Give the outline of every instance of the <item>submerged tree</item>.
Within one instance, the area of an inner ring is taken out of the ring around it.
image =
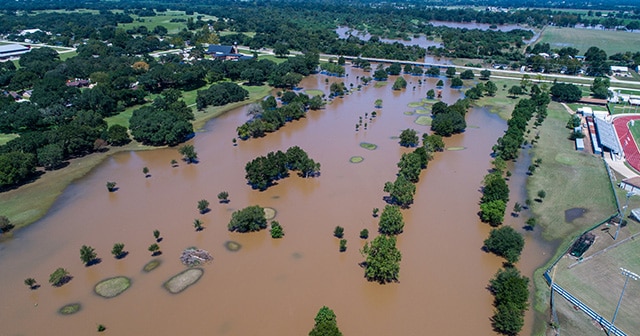
[[[154,243],[150,245],[148,249],[151,253],[152,251],[152,256],[156,256],[160,254],[161,254],[160,248],[158,244],[156,243]]]
[[[396,247],[396,238],[393,236],[380,235],[371,242],[365,245],[361,251],[366,258],[364,263],[365,271],[365,277],[370,281],[376,281],[384,284],[390,282],[398,280],[400,267],[401,255],[400,251]]]
[[[50,276],[49,281],[52,285],[57,287],[61,286],[70,280],[69,272],[66,269],[62,268],[57,268]]]
[[[124,250],[125,244],[121,243],[115,243],[111,251],[112,255],[117,259],[119,259],[123,258],[126,253]]]
[[[197,162],[198,156],[196,151],[195,150],[193,145],[184,145],[179,149],[179,153],[183,156],[183,160],[187,162],[188,163],[193,163]]]
[[[343,336],[339,329],[337,325],[337,321],[335,313],[329,307],[323,306],[316,315],[315,320],[315,324],[313,328],[309,333],[309,336]]]
[[[235,211],[232,215],[231,219],[228,225],[229,231],[246,232],[254,231],[258,231],[267,227],[267,222],[263,207],[256,205],[252,206],[249,206],[241,210]]]
[[[116,187],[117,183],[115,182],[110,181],[106,183],[106,186],[109,192],[112,192],[116,190]]]
[[[336,226],[334,230],[334,236],[337,238],[342,238],[344,235],[344,228],[340,226]]]
[[[153,235],[157,242],[161,241],[160,235],[160,231],[158,230],[154,230],[153,233]]]
[[[90,246],[84,245],[83,245],[80,250],[80,257],[83,262],[88,266],[89,266],[97,260],[97,253],[96,253],[94,248]]]
[[[497,229],[492,229],[488,238],[484,242],[485,247],[491,252],[506,259],[510,263],[514,263],[518,261],[522,250],[525,244],[524,239],[521,234],[509,226],[504,226]]]
[[[24,284],[29,287],[29,289],[33,290],[38,288],[37,281],[33,278],[28,278],[24,280]]]
[[[279,223],[278,221],[273,221],[272,220],[270,233],[272,238],[277,239],[281,238],[284,236],[284,232],[282,227]]]
[[[197,207],[200,213],[202,214],[206,213],[209,209],[208,207],[210,202],[205,199],[203,199],[199,201]]]
[[[227,203],[229,202],[228,197],[229,197],[229,193],[226,191],[221,191],[217,196],[218,199],[220,203]]]
[[[197,232],[198,231],[202,231],[203,229],[203,225],[202,227],[203,222],[199,219],[195,219],[193,222],[193,225]]]

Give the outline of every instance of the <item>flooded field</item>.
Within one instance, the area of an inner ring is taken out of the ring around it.
[[[417,85],[418,77],[406,77],[410,85],[402,92],[371,85],[344,97],[265,137],[232,144],[236,127],[247,120],[244,107],[209,122],[190,143],[194,145],[201,162],[172,167],[170,162],[181,158],[175,148],[115,155],[84,178],[69,186],[45,218],[16,234],[14,239],[0,245],[0,323],[3,335],[86,335],[94,332],[100,323],[113,335],[179,334],[196,335],[305,335],[311,330],[317,310],[325,304],[335,311],[341,331],[346,335],[495,335],[491,329],[492,297],[485,287],[503,261],[480,250],[490,228],[477,217],[480,182],[490,167],[491,147],[506,128],[506,122],[486,110],[475,108],[467,114],[467,132],[445,139],[446,146],[465,149],[438,153],[418,182],[414,205],[403,212],[406,225],[397,243],[402,255],[400,282],[384,285],[365,281],[360,263],[364,260],[358,250],[365,244],[358,236],[361,229],[368,228],[371,240],[376,235],[377,219],[372,217],[372,208],[384,208],[383,183],[395,180],[396,164],[404,150],[395,138],[406,127],[427,133],[428,127],[413,123],[418,116],[408,104],[423,99],[428,89],[434,88],[438,78],[422,78],[427,84]],[[322,165],[320,177],[303,179],[293,175],[261,193],[246,185],[244,165],[256,156],[298,145]],[[266,230],[248,234],[230,233],[226,228],[233,211],[255,204],[276,209],[276,218],[284,228],[285,237],[274,241]],[[208,250],[215,259],[202,267],[205,272],[199,281],[179,294],[171,294],[162,287],[164,282],[185,269],[178,258],[184,248],[192,246]],[[527,243],[519,268],[528,276],[549,257],[549,245],[542,244],[536,233],[526,233]],[[93,293],[93,286],[103,279],[120,275],[131,278],[131,288],[116,297],[107,300]],[[329,92],[326,80],[357,84],[355,77],[365,75],[357,69],[347,69],[348,77],[309,76],[300,86]],[[519,162],[511,182],[512,201],[521,201],[526,164]],[[83,266],[78,251],[85,244],[95,248],[103,262],[90,267]],[[59,289],[48,284],[48,276],[58,267],[65,267],[73,278]],[[344,226],[348,249],[340,254],[338,238],[331,236],[336,225]],[[147,249],[155,241],[152,231],[160,230],[162,255],[153,258]],[[360,116],[378,110],[378,115],[365,129],[354,130]],[[73,315],[61,316],[56,311],[65,304],[80,302],[81,310]],[[113,243],[122,242],[129,254],[119,261],[110,255]],[[463,93],[445,88],[442,100],[452,104]],[[201,216],[197,209],[197,201],[209,199],[211,211]],[[42,286],[32,292],[22,282],[33,276]],[[162,262],[157,269],[144,273],[143,266],[154,258]],[[227,241],[236,241],[243,247],[235,253],[224,248]],[[215,195],[228,190],[230,203],[219,204]],[[105,182],[116,181],[119,191],[108,193]],[[197,232],[192,225],[195,218],[204,221],[204,230]],[[378,145],[374,151],[361,148],[361,141]],[[520,230],[523,219],[506,219]],[[383,98],[383,108],[374,110],[374,100]],[[365,159],[356,165],[348,160],[355,155]],[[529,315],[523,335],[529,333],[532,319]],[[149,167],[151,177],[144,178],[143,167]]]

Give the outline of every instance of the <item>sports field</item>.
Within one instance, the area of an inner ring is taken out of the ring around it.
[[[189,18],[196,20],[198,16],[203,16],[202,21],[215,20],[217,19],[212,16],[208,16],[195,13],[192,15],[187,15],[182,11],[166,11],[152,17],[139,17],[135,15],[131,15],[134,19],[133,23],[120,24],[117,26],[126,29],[132,29],[141,26],[146,26],[148,30],[153,30],[156,26],[161,25],[167,28],[169,34],[178,33],[182,28],[186,28],[186,20]],[[185,20],[185,22],[171,22],[172,19]]]
[[[569,28],[550,27],[546,27],[539,38],[537,43],[549,43],[552,48],[573,47],[580,50],[579,54],[583,55],[591,46],[595,46],[606,51],[607,55],[611,55],[620,52],[631,51],[635,51],[640,40],[640,33],[635,33],[622,31]]]

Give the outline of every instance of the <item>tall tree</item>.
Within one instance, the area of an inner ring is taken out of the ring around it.
[[[337,323],[337,319],[335,313],[329,307],[323,306],[316,315],[314,328],[309,332],[309,336],[342,336],[342,334],[338,328]]]
[[[370,281],[376,281],[384,284],[390,282],[397,281],[399,277],[400,263],[402,257],[400,252],[396,247],[396,239],[394,236],[378,235],[372,242],[365,244],[361,252],[366,257],[365,264],[365,277]]]
[[[395,235],[399,234],[403,232],[404,222],[402,214],[399,207],[394,205],[386,205],[380,217],[379,228],[379,232],[386,235]]]

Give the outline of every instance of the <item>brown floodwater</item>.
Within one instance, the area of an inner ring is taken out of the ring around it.
[[[492,296],[485,288],[503,260],[480,250],[490,228],[478,220],[479,186],[490,165],[491,147],[506,128],[505,121],[483,109],[475,108],[467,114],[468,131],[445,140],[447,147],[465,147],[461,150],[438,153],[420,177],[413,206],[403,211],[406,224],[397,244],[403,255],[399,282],[383,285],[366,281],[363,277],[360,230],[366,227],[374,238],[378,222],[371,214],[373,207],[384,208],[384,182],[395,180],[396,164],[405,151],[394,137],[408,127],[427,133],[428,127],[413,123],[418,115],[406,115],[408,103],[419,101],[436,82],[435,78],[426,79],[427,85],[417,86],[417,77],[406,77],[410,83],[405,92],[393,92],[390,85],[378,89],[372,85],[345,97],[265,137],[232,144],[236,127],[246,121],[245,108],[237,109],[209,122],[192,141],[201,162],[172,168],[169,161],[180,158],[175,148],[115,154],[86,176],[69,186],[44,219],[16,233],[14,239],[0,245],[0,335],[85,335],[95,332],[97,324],[104,324],[112,335],[305,335],[311,330],[317,310],[325,304],[336,312],[340,329],[346,335],[494,335],[489,320],[492,313]],[[303,179],[293,175],[263,192],[250,189],[244,178],[244,165],[254,157],[298,145],[322,165],[320,177]],[[286,235],[280,240],[271,239],[267,230],[248,234],[230,233],[226,227],[233,211],[254,204],[275,208]],[[213,262],[204,266],[205,273],[200,281],[180,294],[172,295],[162,288],[162,283],[185,268],[179,261],[180,252],[191,245],[206,249],[214,256]],[[527,245],[519,268],[529,276],[548,256],[548,247],[533,233],[527,233]],[[91,291],[99,280],[120,274],[132,278],[131,288],[116,298],[102,299]],[[161,231],[161,266],[149,273],[142,272],[143,265],[153,258],[146,248],[155,241],[152,232],[155,228]],[[59,266],[68,269],[74,279],[58,289],[47,284],[49,274]],[[103,262],[85,268],[78,255],[82,244],[94,246]],[[372,112],[376,98],[383,98],[383,107],[366,130],[354,131],[359,116]],[[306,77],[301,86],[329,91],[324,75]],[[338,240],[331,235],[336,225],[344,226],[349,249],[340,254]],[[60,316],[56,309],[73,302],[82,303],[82,310],[75,315]],[[109,254],[115,242],[123,242],[130,255],[119,261]],[[462,95],[461,91],[445,89],[443,100],[451,104]],[[211,211],[201,216],[197,210],[197,200],[209,199]],[[354,84],[361,70],[349,69],[347,78],[328,78]],[[32,292],[22,283],[26,277],[33,277],[43,286]],[[217,204],[216,194],[225,189],[231,195],[229,204]],[[229,240],[240,242],[242,249],[236,252],[227,251],[223,244]],[[512,179],[512,195],[522,194],[522,180]],[[108,194],[104,183],[115,180],[120,190]],[[197,233],[191,224],[195,218],[203,220],[205,229]],[[358,146],[363,141],[379,146],[373,152]],[[358,164],[349,163],[349,157],[359,155],[365,160]],[[530,333],[532,319],[529,313],[524,334]],[[522,219],[507,219],[520,229]],[[141,170],[149,166],[151,177],[145,178]]]

